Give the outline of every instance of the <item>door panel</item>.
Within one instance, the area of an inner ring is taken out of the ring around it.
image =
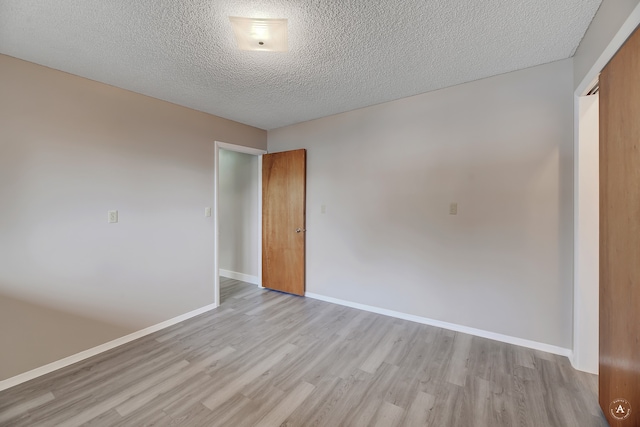
[[[599,396],[600,405],[611,426],[640,426],[640,32],[636,31],[622,47],[603,71],[600,77],[600,339]]]
[[[263,258],[262,285],[267,288],[298,295],[305,295],[305,240],[306,156],[306,150],[297,150],[263,155]]]

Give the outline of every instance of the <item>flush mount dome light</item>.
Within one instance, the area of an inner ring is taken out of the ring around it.
[[[265,19],[234,17],[230,17],[231,22],[239,49],[244,50],[261,51],[284,52],[288,50],[287,37],[287,19]]]

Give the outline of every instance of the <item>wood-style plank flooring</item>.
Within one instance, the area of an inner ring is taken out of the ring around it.
[[[597,403],[597,377],[574,370],[566,358],[511,345],[314,300],[266,290],[241,282],[223,279],[221,307],[204,314],[76,364],[0,393],[0,426],[210,426],[469,426],[574,427],[607,426]]]

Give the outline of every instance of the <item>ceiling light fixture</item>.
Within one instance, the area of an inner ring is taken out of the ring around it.
[[[283,52],[288,51],[287,30],[287,19],[265,19],[234,17],[230,17],[239,50]]]

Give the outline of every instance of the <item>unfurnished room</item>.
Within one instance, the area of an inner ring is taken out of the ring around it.
[[[0,0],[0,426],[221,426],[640,427],[640,22],[640,0],[393,1],[121,0]]]

